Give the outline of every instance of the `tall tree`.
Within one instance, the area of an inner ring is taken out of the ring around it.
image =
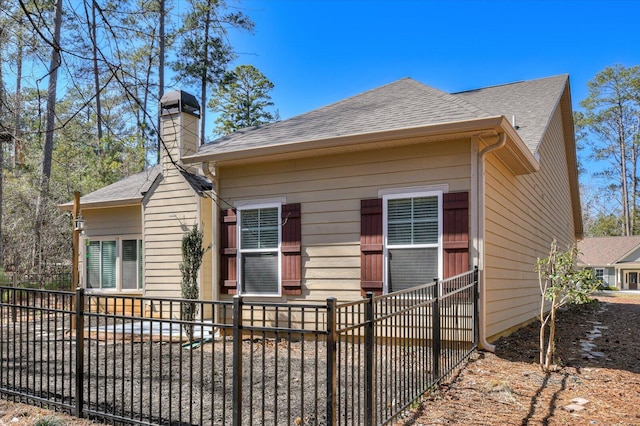
[[[253,22],[241,12],[229,12],[224,0],[188,0],[192,10],[183,18],[183,25],[180,31],[182,35],[180,46],[176,56],[180,59],[170,64],[177,74],[176,78],[188,84],[199,85],[200,93],[200,104],[203,108],[207,103],[207,93],[208,87],[219,83],[222,79],[229,63],[234,59],[235,55],[229,42],[227,36],[228,29],[232,28],[249,31],[253,30]],[[200,134],[201,142],[205,142],[206,115],[202,113],[200,123]]]
[[[627,68],[621,65],[615,65],[600,72],[588,83],[589,95],[581,104],[585,111],[584,115],[578,115],[578,126],[586,131],[585,142],[592,150],[591,159],[602,160],[610,163],[610,167],[597,174],[608,182],[607,186],[613,182],[618,189],[624,231],[624,235],[631,235],[637,231],[636,223],[638,187],[638,163],[640,156],[640,143],[638,125],[638,119],[640,112],[640,66]]]
[[[221,114],[216,120],[217,125],[215,132],[221,134],[229,134],[238,129],[273,122],[279,118],[278,112],[268,111],[274,104],[271,100],[270,92],[274,89],[274,84],[256,68],[250,65],[241,65],[226,73],[222,81],[217,87],[208,106]]]
[[[50,43],[51,47],[51,55],[49,69],[49,76],[47,96],[45,139],[42,156],[42,163],[40,189],[36,211],[35,236],[36,237],[33,256],[34,264],[40,264],[41,238],[41,231],[44,214],[44,205],[47,201],[49,194],[49,188],[54,140],[55,112],[58,70],[61,64],[61,55],[60,40],[62,21],[62,0],[56,0],[55,7],[53,37]]]
[[[4,159],[5,143],[8,142],[6,135],[9,135],[8,128],[5,124],[6,106],[7,105],[6,94],[4,85],[3,68],[4,63],[3,56],[6,34],[6,28],[5,23],[0,20],[0,269],[3,268],[3,247],[2,242],[3,234],[2,229],[3,207],[4,166]],[[0,0],[0,9],[4,9],[5,5],[3,0]]]

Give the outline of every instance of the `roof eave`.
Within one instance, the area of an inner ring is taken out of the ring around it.
[[[80,208],[83,209],[111,208],[114,207],[123,207],[140,205],[142,200],[142,195],[141,197],[121,199],[110,200],[106,201],[86,202],[80,201]],[[58,204],[58,208],[68,211],[72,211],[73,207],[73,202],[59,205]]]
[[[356,147],[382,143],[386,141],[390,143],[418,138],[449,139],[453,137],[462,137],[474,135],[495,135],[503,132],[507,133],[508,138],[507,147],[499,156],[512,170],[516,174],[530,173],[539,170],[539,164],[505,116],[494,116],[475,119],[434,124],[376,132],[355,134],[337,137],[309,140],[300,142],[288,143],[216,153],[217,152],[196,154],[182,158],[184,163],[209,162],[220,163],[242,161],[263,161],[272,156],[279,156],[300,157],[319,154],[323,151],[352,150]]]
[[[505,132],[507,136],[507,141],[504,149],[496,151],[496,155],[508,166],[515,175],[522,175],[536,172],[540,169],[540,165],[533,154],[526,145],[513,126],[505,116],[501,116],[501,121],[500,125],[501,131]]]

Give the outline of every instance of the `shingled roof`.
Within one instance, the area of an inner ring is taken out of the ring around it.
[[[151,187],[154,182],[162,174],[162,165],[156,165],[146,170],[122,179],[110,185],[104,187],[81,197],[80,202],[83,208],[104,206],[111,205],[121,205],[136,204],[141,202],[144,196]],[[211,190],[211,182],[207,179],[201,176],[190,174],[181,170],[180,172],[190,186],[200,195],[205,191]],[[70,202],[59,206],[68,209],[72,207],[74,203]]]
[[[196,156],[248,150],[278,145],[285,145],[316,140],[320,140],[445,123],[456,122],[503,115],[510,120],[515,114],[518,127],[518,133],[533,154],[538,145],[567,83],[568,75],[559,76],[497,86],[450,94],[407,78],[363,93],[324,107],[279,122],[242,129],[200,147]]]
[[[109,185],[81,197],[80,204],[84,207],[88,207],[95,206],[107,203],[117,203],[122,205],[138,203],[142,200],[143,196],[149,189],[162,170],[161,165],[157,165],[142,172],[129,176]],[[73,206],[73,202],[71,202],[60,205],[61,208],[69,209]]]
[[[628,254],[640,246],[640,236],[622,236],[618,237],[593,237],[585,238],[578,242],[578,248],[580,252],[578,263],[587,266],[611,266],[622,260],[623,256]]]
[[[468,102],[473,104],[492,115],[503,115],[510,120],[515,119],[515,124],[520,136],[531,151],[535,152],[547,127],[552,114],[555,109],[567,83],[568,75],[557,76],[502,85],[455,93],[454,95],[463,99]]]

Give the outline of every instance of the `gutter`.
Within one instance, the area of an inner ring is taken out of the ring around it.
[[[219,188],[219,180],[216,171],[216,164],[209,161],[201,162],[201,167],[205,175],[211,180],[212,184],[211,194],[212,200],[212,234],[211,245],[212,267],[212,297],[214,301],[218,301],[220,297],[219,292],[219,254],[218,243],[219,233],[217,229],[217,225],[219,222],[219,213],[217,192]],[[216,315],[219,315],[220,310],[216,309]],[[217,321],[221,318],[214,318]]]
[[[184,163],[191,163],[213,161],[218,163],[230,161],[257,159],[263,161],[266,156],[300,155],[305,152],[309,155],[314,155],[319,151],[333,152],[335,150],[344,150],[350,147],[354,148],[363,145],[418,138],[431,137],[438,140],[468,137],[483,130],[494,135],[500,131],[504,131],[505,125],[509,121],[503,116],[494,116],[468,120],[439,123],[413,127],[353,134],[339,135],[303,140],[292,140],[269,145],[260,145],[246,144],[241,148],[230,139],[224,140],[217,144],[203,145],[196,154],[186,156],[181,159]],[[239,131],[234,136],[240,140],[244,135]]]
[[[485,350],[491,352],[495,352],[495,345],[491,344],[486,340],[487,336],[487,302],[486,283],[484,271],[484,253],[485,211],[485,158],[487,154],[500,149],[506,146],[507,138],[505,133],[500,133],[498,142],[494,144],[487,146],[478,153],[477,160],[477,164],[478,176],[476,181],[478,197],[477,209],[478,225],[477,233],[478,251],[478,260],[480,296],[480,319],[479,342],[480,347]]]

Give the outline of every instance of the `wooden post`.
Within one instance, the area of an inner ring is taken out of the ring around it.
[[[73,218],[73,240],[72,279],[72,283],[73,289],[77,289],[79,285],[78,256],[79,256],[79,237],[81,230],[77,229],[76,225],[76,221],[79,215],[80,205],[80,192],[76,191],[74,193]]]
[[[79,287],[79,274],[78,267],[79,245],[79,237],[81,230],[77,229],[76,221],[79,215],[80,205],[80,193],[77,191],[74,192],[73,219],[72,224],[73,229],[72,246],[73,244],[72,253],[72,287],[72,291],[76,290],[76,295]],[[72,329],[76,329],[77,314],[71,316],[71,325]],[[77,303],[80,303],[77,297],[74,297],[74,305],[76,309],[78,308]]]

